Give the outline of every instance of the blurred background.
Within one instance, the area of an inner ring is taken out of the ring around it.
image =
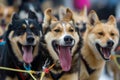
[[[119,21],[120,16],[119,11],[120,13],[120,0],[0,0],[0,4],[1,3],[8,6],[13,6],[17,8],[19,8],[21,5],[22,4],[27,2],[32,3],[38,3],[39,5],[42,9],[43,10],[44,10],[49,7],[49,8],[53,8],[57,9],[58,7],[62,5],[66,7],[68,7],[74,10],[79,11],[85,6],[83,5],[86,5],[88,9],[89,10],[93,9],[96,10],[101,20],[102,19],[107,19],[109,15],[113,14],[113,16],[114,14]]]

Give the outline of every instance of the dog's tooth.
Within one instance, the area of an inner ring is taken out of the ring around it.
[[[22,50],[24,50],[23,47],[22,45]]]
[[[60,51],[61,50],[57,49],[58,53],[60,53]]]

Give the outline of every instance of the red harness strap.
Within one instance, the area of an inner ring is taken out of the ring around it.
[[[26,76],[21,72],[18,73],[21,79],[22,80],[26,80],[28,76],[26,74]],[[18,67],[16,67],[16,69],[21,69]]]
[[[4,39],[0,39],[0,42],[4,41],[2,40]]]

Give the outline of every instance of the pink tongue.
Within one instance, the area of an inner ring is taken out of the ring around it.
[[[71,67],[72,55],[71,57],[70,47],[64,47],[60,46],[59,49],[59,57],[61,66],[64,72],[65,71],[69,71]]]
[[[107,49],[103,49],[102,47],[102,51],[104,55],[104,57],[109,58],[110,54],[110,50],[106,48]]]
[[[5,30],[5,26],[2,25],[2,29]]]
[[[29,47],[22,47],[23,53],[23,58],[24,62],[29,64],[30,63],[33,61],[33,57],[32,53],[33,47],[31,46]]]

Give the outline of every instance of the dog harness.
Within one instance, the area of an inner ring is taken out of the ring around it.
[[[19,71],[18,76],[21,80],[26,80],[28,77],[28,75],[24,75],[21,71],[20,73]],[[16,69],[21,69],[18,67],[16,67]]]
[[[83,62],[84,63],[88,73],[90,76],[94,71],[95,73],[95,69],[92,69],[85,60],[81,54],[81,58]]]
[[[59,80],[59,78],[65,73],[63,72],[57,74],[55,74],[51,72],[50,71],[51,76],[53,79],[54,80]]]

